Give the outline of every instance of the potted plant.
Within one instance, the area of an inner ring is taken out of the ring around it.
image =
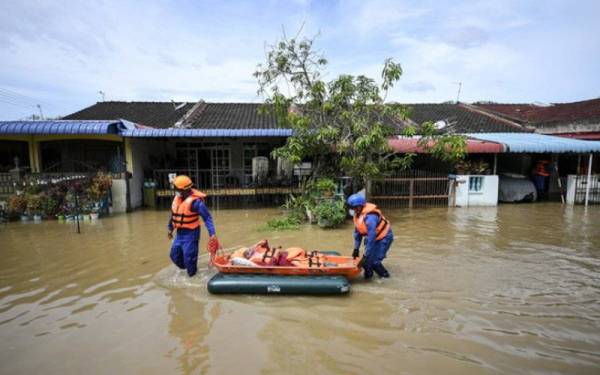
[[[455,164],[456,174],[459,175],[464,175],[468,174],[470,169],[470,165],[469,161],[465,160],[460,160]]]
[[[318,192],[321,197],[333,197],[334,194],[337,187],[335,182],[333,179],[329,178],[319,178],[314,185],[316,192]]]
[[[28,194],[26,200],[27,198],[27,212],[31,215],[33,215],[34,221],[39,222],[42,220],[41,212],[42,204],[42,200],[40,196],[40,194]]]
[[[105,198],[112,184],[112,180],[110,176],[101,172],[99,172],[91,181],[89,186],[86,191],[88,197],[91,202],[90,213],[92,215],[92,219],[98,219],[101,205],[101,200]]]
[[[80,220],[91,220],[90,214],[91,212],[91,208],[87,204],[83,206],[81,210]]]
[[[66,216],[66,208],[63,206],[61,206],[58,210],[56,216],[59,222],[65,222]]]
[[[42,200],[42,210],[46,218],[52,218],[56,217],[57,211],[58,213],[59,202],[53,197],[49,195],[44,195],[44,197]]]
[[[95,207],[92,207],[89,215],[91,220],[94,221],[98,219],[99,217],[99,209],[97,206],[93,206]]]
[[[472,165],[472,172],[475,174],[481,175],[485,173],[485,171],[489,168],[489,164],[483,160],[478,160],[480,161],[473,162]]]
[[[20,215],[22,221],[26,221],[30,218],[26,215],[27,203],[26,197],[22,194],[15,194],[10,196],[8,202],[8,207],[10,212],[16,215]]]

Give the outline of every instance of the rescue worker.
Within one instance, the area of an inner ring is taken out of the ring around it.
[[[374,271],[379,277],[386,278],[390,277],[389,273],[385,268],[382,263],[393,241],[393,235],[390,222],[386,219],[376,205],[366,202],[365,197],[360,194],[353,194],[347,200],[347,204],[354,212],[354,223],[355,227],[354,234],[355,244],[352,256],[356,259],[359,255],[359,250],[363,237],[365,237],[365,250],[362,264],[364,271],[364,278],[368,280],[372,278]]]
[[[533,182],[535,186],[537,193],[538,200],[545,199],[547,182],[549,178],[550,174],[549,170],[550,162],[546,160],[541,160],[536,163],[535,169],[533,173]]]
[[[170,258],[177,267],[181,269],[186,269],[189,276],[193,276],[197,271],[198,246],[200,238],[200,216],[206,226],[210,237],[209,244],[214,244],[218,247],[218,240],[216,236],[213,221],[210,213],[204,202],[207,195],[193,188],[193,181],[187,176],[181,175],[176,177],[174,181],[175,193],[171,208],[171,216],[168,223],[168,238],[173,239],[173,230],[177,230],[176,237],[171,247]]]

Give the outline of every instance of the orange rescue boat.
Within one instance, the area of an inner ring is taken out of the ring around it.
[[[343,276],[349,279],[354,278],[361,273],[361,258],[355,259],[351,257],[315,251],[308,252],[301,248],[295,247],[286,249],[269,247],[268,241],[264,240],[251,247],[241,247],[228,252],[220,251],[211,257],[211,263],[223,274],[262,274],[286,276]]]

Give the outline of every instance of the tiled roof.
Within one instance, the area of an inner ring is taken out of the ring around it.
[[[260,103],[202,103],[190,116],[186,122],[187,127],[199,129],[274,129],[278,127],[275,115],[268,113],[259,113]]]
[[[530,124],[534,126],[547,126],[559,124],[573,124],[578,123],[582,124],[591,123],[598,123],[600,120],[600,98],[590,100],[568,103],[558,103],[549,105],[519,104],[479,103],[474,104],[478,107],[499,115],[519,121],[526,124]]]
[[[130,102],[108,101],[106,102],[99,102],[82,110],[64,117],[63,119],[70,120],[101,120],[124,119],[143,125],[159,128],[166,128],[171,127],[178,121],[193,107],[195,103],[186,103],[180,107],[178,102],[175,106],[170,102]],[[174,109],[176,105],[179,109]]]
[[[259,113],[260,103],[207,103],[200,101],[196,103],[186,103],[182,108],[175,110],[171,102],[101,102],[65,117],[64,119],[83,119],[87,120],[106,119],[125,119],[140,124],[160,128],[166,128],[173,127],[177,121],[183,121],[183,128],[192,129],[278,129],[275,115],[268,113]],[[464,104],[443,104],[406,104],[411,108],[410,119],[419,124],[426,121],[445,121],[452,125],[445,130],[451,130],[457,133],[493,132],[525,132],[529,130],[510,120],[487,112],[482,109]],[[402,128],[402,123],[396,125]]]
[[[443,121],[450,124],[451,130],[456,133],[500,132],[528,132],[531,131],[510,120],[497,116],[491,115],[465,104],[441,103],[439,104],[406,104],[411,110],[409,116],[410,119],[418,124],[428,121],[436,122]]]

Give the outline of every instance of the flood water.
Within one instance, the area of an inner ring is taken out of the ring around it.
[[[53,221],[40,223],[12,223],[0,226],[0,374],[138,373],[289,374],[482,374],[520,374],[529,373],[599,374],[600,366],[600,207],[568,207],[552,204],[503,205],[496,208],[386,210],[396,236],[385,263],[393,278],[389,280],[355,281],[348,297],[212,296],[206,292],[206,282],[212,273],[206,270],[206,257],[200,257],[200,273],[191,279],[170,264],[165,226],[168,212],[142,211],[82,224],[82,235],[76,235],[74,225]],[[350,221],[344,228],[329,231],[307,226],[295,231],[269,233],[258,231],[259,224],[279,214],[277,209],[213,211],[219,237],[225,247],[254,243],[267,237],[272,245],[299,245],[309,249],[336,250],[349,255],[353,246]],[[200,249],[205,249],[205,230]]]

